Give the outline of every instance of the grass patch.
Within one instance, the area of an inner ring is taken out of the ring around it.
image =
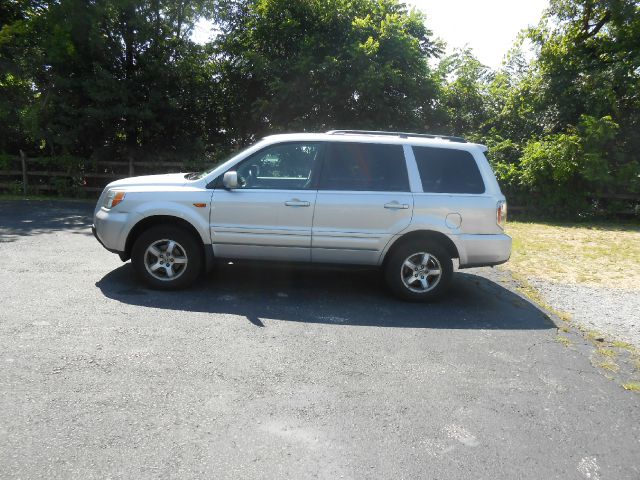
[[[617,356],[617,352],[615,350],[604,348],[598,348],[597,353],[605,357],[608,357],[613,358]]]
[[[635,351],[635,347],[631,344],[626,342],[620,341],[612,341],[611,344],[614,347],[626,350],[630,352],[634,352]]]
[[[568,347],[571,345],[571,341],[567,337],[559,335],[557,336],[556,337],[556,341],[557,341],[562,344],[566,347]]]
[[[508,266],[511,270],[530,278],[537,278],[568,283],[580,283],[606,286],[623,289],[640,290],[640,225],[606,224],[564,224],[509,222],[507,226],[507,233],[513,237],[513,251]]]
[[[580,326],[577,326],[578,329],[584,333],[587,339],[593,342],[602,342],[605,340],[604,335],[597,331],[593,330],[588,330]]]
[[[595,365],[605,370],[611,371],[612,372],[616,372],[619,370],[619,366],[613,361],[609,359],[607,359],[601,362],[596,362]]]
[[[630,382],[622,384],[624,385],[621,386],[626,390],[637,392],[640,392],[640,382]]]

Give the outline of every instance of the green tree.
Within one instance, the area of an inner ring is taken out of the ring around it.
[[[44,9],[45,2],[29,1],[22,0],[5,2],[0,4],[0,154],[7,151],[17,155],[18,149],[25,148],[29,140],[24,128],[25,115],[33,100],[32,89],[32,79],[24,73],[31,64],[30,59],[38,51],[28,39],[28,17]]]
[[[219,16],[224,19],[222,33],[217,43],[218,54],[221,58],[228,124],[239,140],[268,131],[289,130],[319,130],[331,128],[406,129],[426,129],[432,122],[432,103],[437,91],[436,79],[427,62],[428,58],[440,54],[440,45],[431,38],[431,32],[425,27],[422,15],[393,0],[312,0],[301,2],[291,2],[283,0],[255,0],[240,4],[234,3]]]
[[[473,54],[471,49],[467,47],[443,58],[439,63],[437,71],[440,77],[440,89],[437,101],[439,112],[445,117],[441,120],[446,125],[447,133],[458,135],[466,135],[472,137],[481,137],[485,130],[489,114],[490,95],[489,86],[493,77],[493,72],[479,61]]]
[[[216,99],[215,72],[211,71],[210,52],[190,41],[190,32],[196,19],[203,15],[211,15],[208,2],[191,0],[98,0],[94,2],[79,0],[65,0],[58,2],[10,2],[11,15],[0,31],[0,61],[11,67],[3,72],[0,88],[15,89],[23,85],[20,95],[27,98],[20,107],[13,101],[12,118],[21,113],[21,124],[31,140],[31,148],[50,155],[73,154],[84,158],[117,155],[128,157],[188,156],[203,153],[204,147],[220,128],[215,108],[208,108]]]
[[[500,180],[517,203],[527,203],[546,212],[554,210],[570,213],[597,211],[608,203],[613,204],[612,197],[626,197],[640,190],[640,174],[637,152],[640,147],[640,134],[636,126],[640,123],[640,13],[638,2],[627,0],[552,0],[549,8],[537,27],[526,30],[508,56],[506,64],[494,75],[488,86],[488,119],[479,132],[491,149],[490,156]],[[524,58],[522,46],[526,41],[533,45],[535,57],[529,62]]]
[[[535,80],[538,84],[538,104],[534,107],[541,111],[543,132],[539,139],[544,142],[554,141],[555,135],[568,135],[576,138],[580,148],[573,174],[565,178],[562,188],[573,182],[576,192],[583,197],[598,197],[608,194],[626,193],[640,190],[640,182],[637,153],[640,146],[640,133],[636,127],[640,122],[640,7],[638,2],[630,0],[554,0],[539,26],[529,32],[529,37],[537,47],[539,53],[535,63]],[[528,149],[534,148],[535,138]],[[554,156],[541,156],[549,160]]]

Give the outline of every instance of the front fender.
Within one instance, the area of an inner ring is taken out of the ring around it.
[[[169,216],[179,218],[187,222],[195,228],[204,244],[211,244],[209,219],[212,190],[194,190],[185,192],[164,192],[166,197],[171,197],[158,200],[159,192],[137,192],[127,193],[127,208],[138,217],[137,221],[129,225],[126,233],[127,237],[135,225],[147,218],[155,216]]]

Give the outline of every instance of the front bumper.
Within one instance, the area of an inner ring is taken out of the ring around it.
[[[95,225],[92,224],[91,228],[92,232],[93,235],[100,244],[107,250],[113,253],[122,253],[115,250],[109,248],[105,245],[97,234]]]
[[[126,251],[126,242],[128,234],[133,226],[141,217],[137,214],[101,209],[97,210],[94,216],[94,224],[92,228],[94,235],[101,245],[110,252],[119,253]]]
[[[508,261],[511,255],[512,241],[511,237],[505,234],[485,235],[462,234],[457,236],[455,240],[460,254],[460,268],[469,268],[474,267],[499,265]]]

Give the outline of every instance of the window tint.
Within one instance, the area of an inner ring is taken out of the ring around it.
[[[408,177],[402,145],[394,145],[335,142],[327,145],[325,157],[320,182],[320,189],[329,190],[381,191],[409,191]]]
[[[471,153],[462,150],[426,147],[413,147],[414,153],[421,178],[424,192],[477,194],[484,193],[485,187],[481,175],[474,158]]]
[[[239,183],[239,188],[250,189],[304,189],[309,187],[320,147],[318,143],[287,143],[268,147],[256,153],[241,163],[237,168]]]

